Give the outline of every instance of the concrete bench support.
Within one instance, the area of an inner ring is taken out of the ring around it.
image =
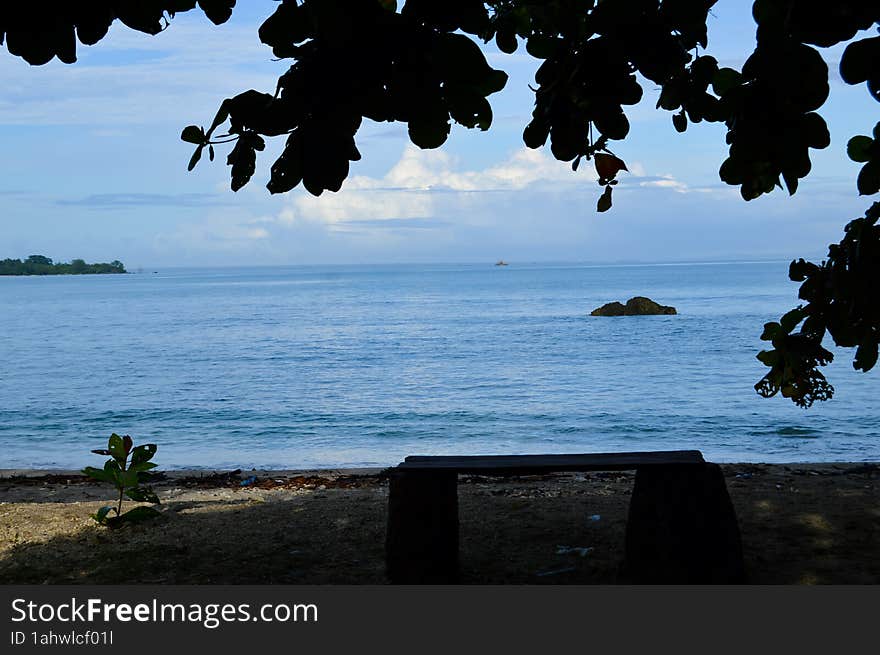
[[[736,517],[720,467],[715,464],[707,463],[700,465],[685,465],[641,468],[637,470],[627,521],[625,558],[619,581],[639,584],[737,584],[745,581],[740,534]]]
[[[457,484],[457,472],[432,472],[425,473],[401,472],[392,474],[389,481],[389,515],[386,545],[388,577],[392,582],[410,584],[453,584],[458,581],[459,561],[459,530]]]
[[[394,584],[453,584],[459,582],[459,531],[457,485],[458,474],[511,475],[560,471],[637,470],[627,523],[625,552],[619,582],[639,584],[736,584],[745,580],[739,529],[721,470],[717,465],[705,462],[698,451],[672,451],[668,452],[559,455],[462,457],[409,457],[391,472],[386,557],[388,579]]]

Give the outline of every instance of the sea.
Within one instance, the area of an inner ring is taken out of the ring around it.
[[[848,462],[880,460],[879,373],[853,371],[853,349],[832,348],[836,360],[824,370],[837,391],[833,399],[804,410],[783,397],[761,398],[753,387],[767,369],[754,357],[767,344],[759,340],[763,325],[797,305],[797,285],[787,279],[787,262],[636,265],[534,264],[483,264],[159,269],[134,274],[0,278],[0,468],[72,469],[104,462],[89,450],[104,447],[113,431],[159,447],[155,460],[163,469],[295,469],[390,466],[413,454],[537,454],[699,449],[710,462]],[[594,307],[640,295],[677,308],[675,316],[590,317]]]

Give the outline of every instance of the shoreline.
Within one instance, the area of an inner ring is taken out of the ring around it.
[[[388,467],[338,467],[316,468],[285,468],[277,469],[240,467],[235,469],[215,467],[157,469],[152,471],[167,480],[225,475],[237,472],[244,476],[254,475],[262,477],[323,476],[374,476],[393,469],[396,465]],[[858,469],[864,468],[868,470],[880,467],[880,460],[856,460],[852,461],[830,461],[752,462],[743,461],[733,462],[706,462],[719,464],[722,468],[759,466],[764,467],[798,467]],[[83,476],[81,469],[59,468],[0,468],[0,481],[7,481],[17,478],[37,478],[49,476],[61,477],[66,476],[74,477]]]
[[[320,468],[274,469],[242,468],[231,469],[216,467],[206,467],[204,468],[159,469],[152,471],[170,479],[183,478],[206,477],[219,474],[228,474],[234,471],[238,471],[242,474],[264,476],[335,475],[375,475],[387,469],[387,467],[350,468],[342,467]],[[0,468],[0,480],[7,480],[15,478],[35,478],[47,476],[69,476],[74,477],[83,475],[81,469],[21,468]]]
[[[170,471],[151,485],[161,500],[159,519],[111,530],[95,524],[90,515],[113,500],[113,488],[72,471],[0,469],[0,584],[385,584],[385,544],[388,502],[387,469],[333,469],[302,470]],[[458,486],[462,583],[469,584],[615,584],[624,547],[629,504],[635,474],[631,470],[502,477],[461,475]],[[880,584],[880,465],[865,462],[796,463],[784,464],[720,464],[737,515],[749,584]]]

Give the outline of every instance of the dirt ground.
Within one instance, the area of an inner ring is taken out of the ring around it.
[[[95,524],[88,515],[112,499],[110,489],[73,474],[0,476],[0,584],[139,583],[194,584],[385,584],[384,550],[388,483],[379,472],[322,471],[309,474],[285,472],[235,472],[216,474],[169,474],[154,486],[161,499],[162,518],[113,530]],[[459,483],[462,581],[473,584],[614,584],[622,556],[626,516],[634,473],[596,473],[504,478],[462,477]],[[722,466],[740,526],[750,584],[880,584],[880,467],[875,464],[807,464],[773,465],[733,464]],[[240,484],[254,474],[254,484]]]

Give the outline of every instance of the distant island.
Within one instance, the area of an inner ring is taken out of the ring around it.
[[[31,255],[24,261],[17,259],[8,259],[0,260],[0,276],[53,275],[88,274],[118,274],[127,273],[122,262],[116,260],[109,263],[101,263],[89,264],[81,259],[74,259],[69,263],[54,263],[52,259],[41,255]]]

